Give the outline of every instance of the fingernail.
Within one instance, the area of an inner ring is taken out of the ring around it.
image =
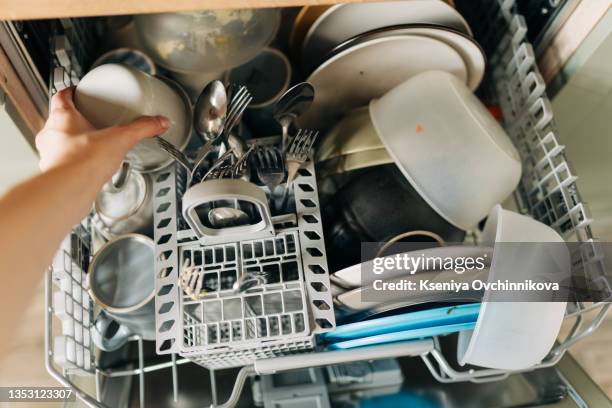
[[[171,123],[169,119],[167,117],[163,116],[159,116],[157,117],[159,121],[161,126],[165,129],[167,129],[170,127]]]

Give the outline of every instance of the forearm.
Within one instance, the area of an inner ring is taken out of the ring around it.
[[[93,161],[81,160],[45,172],[15,187],[0,199],[0,275],[2,283],[0,287],[0,297],[2,303],[11,307],[0,307],[0,333],[8,333],[31,298],[61,241],[69,232],[72,226],[80,221],[89,211],[97,193],[104,182]]]
[[[164,133],[172,124],[164,116],[142,117],[128,124],[101,129],[95,129],[90,122],[77,111],[72,100],[73,88],[67,88],[52,96],[48,121],[36,137],[36,146],[40,154],[42,174],[12,189],[0,199],[0,333],[10,333],[26,307],[60,244],[71,228],[87,215],[99,190],[118,168],[128,151],[142,139]],[[7,339],[12,339],[7,335],[0,339],[0,356]]]

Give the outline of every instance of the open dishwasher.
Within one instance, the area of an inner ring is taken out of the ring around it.
[[[266,407],[389,406],[457,407],[470,406],[503,407],[528,406],[610,406],[610,402],[566,353],[568,348],[597,329],[609,308],[609,302],[568,302],[564,320],[571,322],[569,330],[538,364],[515,370],[458,366],[456,361],[457,335],[424,337],[407,341],[346,350],[324,350],[319,339],[337,328],[324,236],[319,174],[311,155],[297,172],[284,212],[263,210],[257,217],[259,228],[232,236],[212,233],[208,225],[193,224],[186,218],[183,198],[193,176],[176,162],[151,173],[155,258],[155,341],[146,341],[139,335],[132,335],[122,347],[104,352],[93,343],[94,308],[86,278],[92,257],[104,243],[104,231],[100,235],[100,221],[94,214],[75,227],[56,256],[46,278],[46,361],[48,372],[62,384],[75,390],[80,401],[91,407],[152,406],[262,406]],[[477,2],[456,2],[487,58],[485,77],[477,92],[481,99],[500,108],[501,123],[520,154],[523,174],[514,195],[519,211],[549,226],[567,241],[577,242],[583,248],[574,261],[598,290],[609,290],[604,264],[594,245],[588,210],[579,194],[576,181],[557,136],[552,110],[527,35],[527,25],[513,0],[484,0]],[[76,18],[55,20],[4,22],[4,39],[16,45],[9,54],[17,68],[21,63],[31,78],[26,88],[43,113],[50,94],[79,82],[100,54],[97,45],[103,32],[100,18]],[[236,271],[249,268],[278,271],[278,281],[266,282],[263,293],[231,297],[223,294],[240,278]],[[206,269],[215,283],[206,283],[207,297],[189,297],[181,285],[181,269],[187,263]],[[290,28],[299,10],[283,8],[273,45],[283,51],[290,45]],[[269,306],[272,298],[283,299],[281,309],[262,314],[256,305]],[[238,317],[226,318],[231,301],[244,302]],[[251,139],[262,145],[280,143],[273,133]],[[61,333],[54,333],[52,321],[61,319]],[[202,85],[183,84],[189,94]],[[298,72],[286,80],[298,83]],[[216,200],[229,200],[221,194]],[[48,94],[40,91],[41,82]]]

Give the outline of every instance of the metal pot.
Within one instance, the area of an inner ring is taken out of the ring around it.
[[[94,221],[99,230],[106,239],[110,239],[115,236],[136,232],[152,236],[153,214],[152,191],[152,181],[149,175],[134,171],[128,170],[124,167],[119,174],[120,180],[113,180],[107,183],[98,194],[94,206]]]
[[[280,9],[268,8],[266,9],[247,9],[215,10],[175,13],[147,14],[135,16],[136,26],[144,45],[157,64],[170,71],[182,73],[219,73],[245,63],[257,55],[275,36],[280,23]]]
[[[101,350],[112,351],[117,349],[127,342],[130,335],[136,334],[147,340],[155,340],[155,278],[154,270],[155,244],[150,238],[137,234],[128,234],[113,239],[105,244],[95,255],[89,267],[87,278],[90,297],[102,310],[95,319],[92,331],[92,340]],[[118,327],[114,331],[113,320],[117,323]]]

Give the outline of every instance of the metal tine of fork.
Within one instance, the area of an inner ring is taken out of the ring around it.
[[[237,103],[234,110],[231,115],[227,117],[225,125],[222,132],[221,137],[224,141],[228,137],[234,127],[240,119],[246,107],[251,102],[252,98],[249,94],[245,94]]]
[[[306,130],[306,135],[300,148],[302,152],[307,154],[312,147],[317,136],[318,136],[318,132],[312,130],[308,130],[307,132]]]
[[[250,97],[248,90],[245,86],[241,86],[234,94],[233,92],[229,104],[228,111],[222,131],[213,139],[209,140],[205,146],[201,150],[196,158],[194,166],[190,171],[189,184],[190,184],[197,170],[203,162],[205,158],[212,150],[213,145],[219,140],[229,135],[229,129],[235,121],[235,117],[240,110],[244,104],[244,100]],[[230,87],[236,85],[230,84]],[[249,103],[252,98],[247,103]]]
[[[280,150],[276,148],[274,148],[270,150],[272,150],[275,158],[275,164],[276,166],[284,168],[285,165],[283,156]]]
[[[249,93],[248,95],[241,103],[238,107],[235,114],[229,123],[224,129],[224,133],[228,137],[233,128],[240,120],[247,106],[249,105],[253,98]]]
[[[158,145],[171,156],[189,172],[191,171],[191,166],[187,158],[184,153],[177,149],[173,144],[158,136],[156,136],[155,139]]]
[[[298,132],[291,142],[290,144],[289,151],[290,154],[296,154],[300,151],[301,147],[305,140],[308,132],[302,129],[299,129]]]
[[[306,132],[306,136],[304,138],[301,146],[300,147],[300,152],[305,153],[307,153],[310,148],[312,139],[312,137],[314,133],[312,130],[310,130]]]
[[[271,149],[267,149],[264,151],[265,157],[267,161],[267,167],[272,168],[277,166],[278,162],[273,148],[269,148]]]
[[[232,173],[233,175],[234,167],[236,165],[228,165],[226,166],[221,168],[218,177],[220,179],[228,177],[233,178]]]
[[[230,100],[230,101],[235,98],[236,94],[244,87],[236,83],[233,82],[228,84],[226,92],[227,92],[228,100]]]
[[[314,145],[315,142],[318,136],[319,132],[311,130],[312,131],[309,131],[307,139],[303,148],[303,153],[307,156]]]
[[[178,156],[182,155],[182,151],[181,153],[173,144],[158,136],[156,138],[157,143],[166,151],[174,156]]]
[[[295,177],[298,170],[306,161],[313,145],[318,135],[318,131],[300,129],[297,134],[291,142],[286,156],[287,170],[287,178],[286,182],[288,186]]]
[[[226,123],[227,123],[232,120],[236,113],[238,107],[243,100],[248,96],[248,92],[246,88],[242,88],[241,91],[236,94],[236,96],[230,103],[229,109],[226,118]]]
[[[244,99],[250,96],[248,90],[245,86],[241,86],[237,92],[232,97],[229,108],[226,118],[224,129],[227,128],[227,124],[234,120],[234,118],[238,110],[238,108]]]
[[[232,173],[232,178],[237,178],[241,177],[243,171],[246,167],[248,165],[248,161],[250,156],[255,149],[256,145],[252,144],[248,149],[238,160],[235,164],[234,169]]]
[[[245,86],[241,86],[232,99],[233,102],[232,105],[235,106],[237,105],[239,101],[243,100],[246,97],[250,95],[250,94],[247,87]]]
[[[216,169],[223,165],[227,159],[234,155],[234,149],[230,149],[227,151],[214,163],[203,177],[202,180],[206,180],[209,175],[213,173]]]

